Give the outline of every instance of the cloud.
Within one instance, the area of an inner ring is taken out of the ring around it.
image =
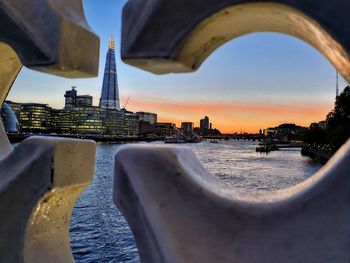
[[[219,129],[223,132],[233,132],[237,131],[256,132],[261,129],[287,122],[294,123],[308,127],[311,122],[323,120],[332,108],[332,103],[316,102],[289,101],[287,100],[282,103],[277,102],[261,103],[236,102],[238,101],[228,102],[213,101],[209,102],[194,102],[190,101],[182,102],[169,99],[154,94],[144,93],[139,94],[133,94],[128,106],[128,110],[156,112],[160,121],[166,121],[175,123],[178,125],[183,121],[193,121],[198,127],[200,119],[207,115],[213,123],[213,126]]]

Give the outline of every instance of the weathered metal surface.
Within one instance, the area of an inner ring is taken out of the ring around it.
[[[16,54],[11,47],[3,43],[0,43],[0,53],[1,57],[0,62],[0,108],[20,70],[22,65],[18,58]],[[0,160],[9,154],[13,150],[8,140],[3,126],[0,118]]]
[[[33,69],[49,73],[66,77],[88,77],[96,76],[98,72],[99,50],[99,39],[91,30],[86,21],[81,0],[38,0],[34,1],[12,0],[0,0],[0,42],[4,42],[11,46],[16,52],[22,64]]]
[[[350,21],[348,17],[350,10],[350,2],[345,0],[330,1],[326,0],[313,1],[309,0],[224,0],[220,1],[212,0],[179,0],[175,1],[163,0],[131,0],[124,6],[122,34],[122,58],[127,63],[152,72],[160,74],[171,72],[188,72],[196,70],[207,57],[217,48],[223,44],[235,38],[249,33],[270,31],[284,33],[298,38],[307,42],[320,51],[342,74],[346,80],[350,82],[350,62],[349,58],[350,50]]]
[[[21,143],[7,158],[0,162],[0,173],[1,177],[0,196],[0,262],[73,262],[70,246],[69,226],[72,209],[79,194],[92,180],[94,168],[95,148],[95,142],[87,141],[33,137]]]
[[[15,52],[9,45],[0,42],[0,52],[1,56],[0,65],[0,103],[2,106],[2,103],[5,99],[9,91],[19,72],[22,66],[22,65]]]
[[[28,67],[37,70],[66,77],[81,77],[96,76],[98,72],[99,58],[99,39],[92,31],[86,21],[81,0],[39,0],[33,1],[11,0],[0,0],[0,53],[1,57],[0,66],[0,106],[2,104],[7,95],[23,64]],[[12,148],[8,141],[2,125],[0,123],[0,159],[4,157],[11,152]]]
[[[31,138],[18,145],[14,151],[7,138],[0,119],[0,262],[74,262],[71,252],[69,230],[71,213],[76,199],[80,193],[92,180],[95,160],[95,143],[90,141],[42,138]],[[37,0],[33,1],[13,0],[0,0],[0,106],[7,95],[23,64],[32,69],[66,77],[88,77],[97,75],[99,62],[99,39],[90,29],[85,19],[81,0]]]
[[[291,262],[350,262],[350,228],[348,222],[350,218],[350,178],[350,140],[318,173],[305,182],[289,189],[266,194],[248,193],[229,188],[222,184],[204,169],[190,150],[181,148],[128,146],[121,149],[116,156],[114,201],[124,213],[134,233],[142,261],[147,262]],[[309,0],[176,0],[129,0],[124,7],[122,33],[122,59],[127,63],[158,74],[173,72],[190,72],[196,70],[213,51],[226,42],[243,35],[255,32],[279,32],[294,36],[310,44],[321,52],[341,73],[346,80],[350,82],[350,22],[348,18],[350,11],[350,2],[345,0],[330,1],[326,0],[313,1]]]
[[[135,236],[142,262],[175,262],[242,262],[250,263],[259,262],[283,262],[287,263],[302,262],[350,262],[349,244],[350,240],[350,190],[350,140],[319,172],[306,181],[294,187],[270,193],[259,193],[245,192],[225,185],[204,169],[190,149],[186,148],[145,146],[125,146],[117,153],[115,170],[116,174],[114,200],[126,217]]]
[[[0,119],[0,161],[11,153],[12,149],[12,147],[7,137],[5,130],[1,121]]]
[[[69,231],[71,214],[76,201],[80,194],[91,182],[93,177],[95,161],[95,142],[84,140],[50,139],[36,138],[28,140],[35,140],[36,143],[41,145],[45,144],[50,145],[53,149],[51,166],[51,182],[49,191],[42,195],[32,211],[31,216],[27,224],[24,251],[24,262],[75,262],[71,252]],[[46,174],[47,178],[50,174]]]

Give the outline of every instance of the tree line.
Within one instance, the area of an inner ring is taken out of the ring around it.
[[[326,120],[326,127],[313,126],[305,133],[304,140],[307,143],[312,144],[323,145],[327,145],[331,148],[333,152],[337,151],[350,137],[350,88],[348,85],[341,94],[337,96],[334,108],[331,112],[328,113]]]

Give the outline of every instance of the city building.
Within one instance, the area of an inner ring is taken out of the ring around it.
[[[137,136],[139,133],[139,122],[136,115],[132,112],[127,111],[125,110],[119,111],[108,109],[102,109],[105,111],[103,121],[103,123],[106,128],[106,135],[132,136]]]
[[[184,136],[192,136],[193,134],[193,122],[182,122],[181,125],[182,132]]]
[[[120,106],[119,93],[118,89],[116,65],[115,56],[115,43],[113,38],[111,36],[109,43],[109,48],[107,54],[105,67],[103,83],[100,101],[99,106],[102,108],[120,110]]]
[[[162,133],[160,129],[155,126],[154,124],[150,124],[149,122],[144,121],[140,120],[142,121],[139,121],[139,135],[143,136],[154,135],[161,136]]]
[[[79,95],[78,97],[77,95],[76,102],[76,107],[92,107],[93,101],[93,97],[89,95]]]
[[[317,123],[311,123],[310,128],[310,129],[319,128],[323,130],[325,130],[327,127],[327,121],[325,120],[323,121],[321,121]]]
[[[70,133],[73,134],[96,135],[101,135],[106,134],[106,128],[104,124],[104,121],[106,110],[99,107],[75,107],[70,110],[70,114],[71,124]]]
[[[135,113],[128,111],[124,109],[124,110],[121,111],[122,115],[123,135],[128,136],[135,136],[139,134],[139,121]]]
[[[64,96],[65,98],[65,108],[72,108],[76,106],[76,102],[77,92],[75,88],[77,87],[72,87],[72,89],[68,91],[66,91]]]
[[[65,98],[65,108],[82,107],[92,107],[93,101],[93,97],[89,95],[77,95],[76,87],[72,87],[72,89],[68,91],[66,91],[64,96]]]
[[[9,101],[4,106],[4,110],[2,110],[2,117],[9,121],[7,126],[8,130],[14,131],[16,115],[19,122],[20,131],[26,133],[36,133],[71,134],[94,135],[137,136],[139,133],[139,119],[146,121],[153,125],[157,122],[157,114],[144,112],[140,112],[136,114],[125,109],[120,110],[120,106],[117,80],[115,56],[115,45],[112,37],[109,43],[109,49],[107,55],[105,72],[99,107],[93,106],[93,97],[89,95],[78,95],[75,87],[65,92],[64,96],[65,100],[65,105],[64,109],[51,109],[47,104],[29,103],[16,103]]]
[[[157,123],[157,114],[153,113],[145,112],[136,112],[136,114],[139,120],[141,121],[148,122],[148,123],[153,125],[153,124]]]
[[[49,129],[51,133],[63,134],[99,135],[114,136],[136,136],[139,132],[139,122],[136,115],[132,112],[120,111],[95,107],[76,107],[72,108],[67,108],[60,110],[54,109],[50,109],[50,122]]]
[[[4,103],[1,109],[1,117],[4,127],[5,131],[10,133],[14,133],[18,132],[19,124],[17,118],[15,114],[11,108],[7,103]]]
[[[209,118],[210,117],[206,116],[204,118],[200,120],[200,125],[199,129],[197,126],[194,130],[194,133],[198,135],[205,136],[217,136],[221,135],[221,134],[220,130],[213,128],[213,124],[209,121]]]
[[[49,111],[50,109],[47,104],[31,103],[23,103],[22,105],[21,103],[20,122],[20,128],[21,132],[30,133],[48,133],[49,125],[49,115],[50,117]]]
[[[59,134],[71,134],[71,130],[73,125],[71,113],[71,111],[68,107],[64,109],[50,109],[49,112],[50,112],[49,117],[49,131],[50,133]]]
[[[203,120],[202,118],[200,121],[200,130],[203,132],[209,130],[209,122],[210,124],[209,119],[209,117],[205,116]]]
[[[173,136],[176,135],[177,132],[176,125],[172,123],[162,122],[157,122],[154,127],[160,130],[160,134],[158,134],[165,137],[169,136]]]
[[[116,110],[104,109],[103,108],[104,113],[103,120],[103,124],[105,125],[106,129],[106,131],[105,131],[107,135],[124,135],[125,131],[124,130],[124,120],[121,112]]]
[[[302,135],[306,132],[307,128],[292,124],[286,123],[288,124],[282,124],[276,127],[264,129],[264,135],[269,138],[270,138],[279,142],[286,143],[295,140],[302,140]]]

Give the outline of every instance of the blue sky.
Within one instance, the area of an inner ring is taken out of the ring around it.
[[[160,120],[173,122],[192,121],[198,124],[199,119],[205,115],[210,117],[215,127],[228,131],[246,130],[253,131],[260,127],[278,124],[282,122],[294,122],[305,125],[313,121],[321,120],[333,106],[335,94],[335,69],[319,52],[300,40],[280,34],[272,33],[258,33],[241,37],[226,44],[211,55],[197,72],[189,74],[174,74],[159,76],[128,66],[121,61],[119,56],[121,19],[122,8],[126,1],[106,0],[84,0],[84,6],[87,18],[91,27],[101,38],[101,56],[99,77],[89,79],[66,79],[24,69],[21,73],[7,99],[20,102],[34,102],[47,103],[56,108],[62,108],[64,104],[63,93],[72,86],[78,86],[78,93],[94,95],[94,104],[97,105],[101,90],[104,65],[110,34],[116,38],[117,46],[117,63],[121,106],[125,103],[126,98],[130,96],[130,101],[127,108],[134,111],[149,111],[158,113]],[[340,86],[345,87],[345,81],[341,78]]]

